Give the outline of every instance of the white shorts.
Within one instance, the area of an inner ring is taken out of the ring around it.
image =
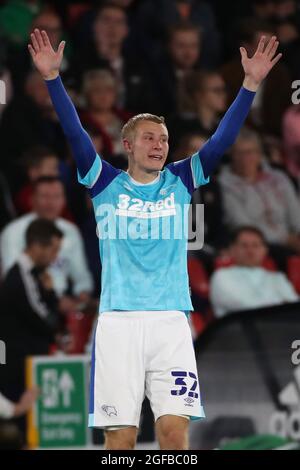
[[[90,389],[89,426],[102,428],[113,429],[119,426],[132,426],[139,427],[141,409],[144,398],[148,397],[155,420],[164,415],[183,415],[195,420],[205,416],[201,402],[194,349],[190,327],[186,315],[180,311],[115,311],[101,313],[96,327],[92,354]]]

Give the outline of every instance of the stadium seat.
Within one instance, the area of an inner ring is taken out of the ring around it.
[[[295,255],[288,257],[287,266],[287,274],[289,279],[292,283],[296,291],[300,294],[300,256]]]
[[[191,288],[194,294],[204,299],[208,299],[209,291],[209,281],[208,276],[204,267],[201,261],[194,257],[188,257],[188,270]]]
[[[234,265],[234,263],[231,257],[229,256],[219,256],[215,258],[214,265],[215,270],[217,269],[229,267]],[[277,266],[274,260],[269,256],[267,256],[264,261],[262,266],[267,270],[272,271],[277,271]]]
[[[71,354],[79,354],[84,352],[86,344],[89,338],[94,319],[93,315],[85,314],[78,312],[70,312],[67,316],[66,321],[66,325],[67,329],[71,336],[71,345],[70,350],[67,351]]]

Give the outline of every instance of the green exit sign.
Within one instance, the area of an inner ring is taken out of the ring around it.
[[[38,385],[41,393],[36,405],[28,420],[28,439],[30,446],[35,448],[82,447],[87,446],[90,441],[90,432],[88,428],[88,412],[87,408],[88,402],[87,392],[88,386],[89,356],[79,355],[81,356],[67,356],[33,357],[28,360],[27,369],[27,386]]]

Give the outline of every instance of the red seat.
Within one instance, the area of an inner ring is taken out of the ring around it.
[[[190,284],[192,291],[198,296],[203,298],[208,299],[209,291],[209,281],[208,276],[204,267],[202,263],[199,259],[192,257],[188,257],[188,269]]]
[[[71,312],[67,314],[66,322],[66,326],[71,336],[71,345],[69,350],[68,348],[68,353],[73,354],[79,354],[84,352],[85,346],[87,344],[91,331],[94,319],[93,315],[85,314],[78,312]]]
[[[220,256],[215,258],[214,265],[215,269],[225,268],[231,266],[235,264],[230,256]],[[274,260],[269,256],[267,256],[264,260],[262,266],[263,267],[267,270],[272,271],[277,271],[277,266]]]
[[[300,256],[295,255],[288,257],[287,266],[287,274],[289,279],[292,283],[296,291],[300,294]]]
[[[277,271],[278,269],[278,268],[274,260],[269,256],[267,256],[263,262],[262,266],[267,270],[272,271]]]
[[[216,271],[216,269],[225,268],[231,266],[234,264],[232,259],[231,257],[226,255],[227,256],[217,256],[214,261],[214,267]]]

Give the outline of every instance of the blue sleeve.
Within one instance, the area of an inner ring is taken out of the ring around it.
[[[78,181],[91,189],[98,182],[98,186],[105,187],[110,183],[112,177],[116,176],[119,172],[112,167],[108,175],[103,170],[103,161],[97,153],[95,148],[88,134],[82,126],[76,110],[62,83],[59,75],[56,79],[45,81],[55,110],[58,116],[60,123],[72,149],[72,152],[76,161],[78,172]],[[100,175],[101,177],[101,184],[99,184]],[[105,168],[111,165],[107,163]]]
[[[252,92],[242,87],[234,101],[222,119],[216,131],[211,137],[197,153],[190,157],[166,166],[174,174],[180,177],[190,194],[200,186],[209,182],[209,177],[227,148],[231,146],[234,142],[247,116],[254,98],[256,92]]]
[[[197,154],[199,157],[201,165],[201,175],[203,173],[205,178],[209,177],[215,168],[225,151],[234,143],[243,124],[250,110],[255,94],[256,93],[242,87],[239,92],[236,98],[227,111],[221,121],[216,131],[204,145]],[[195,161],[195,167],[197,166]]]

